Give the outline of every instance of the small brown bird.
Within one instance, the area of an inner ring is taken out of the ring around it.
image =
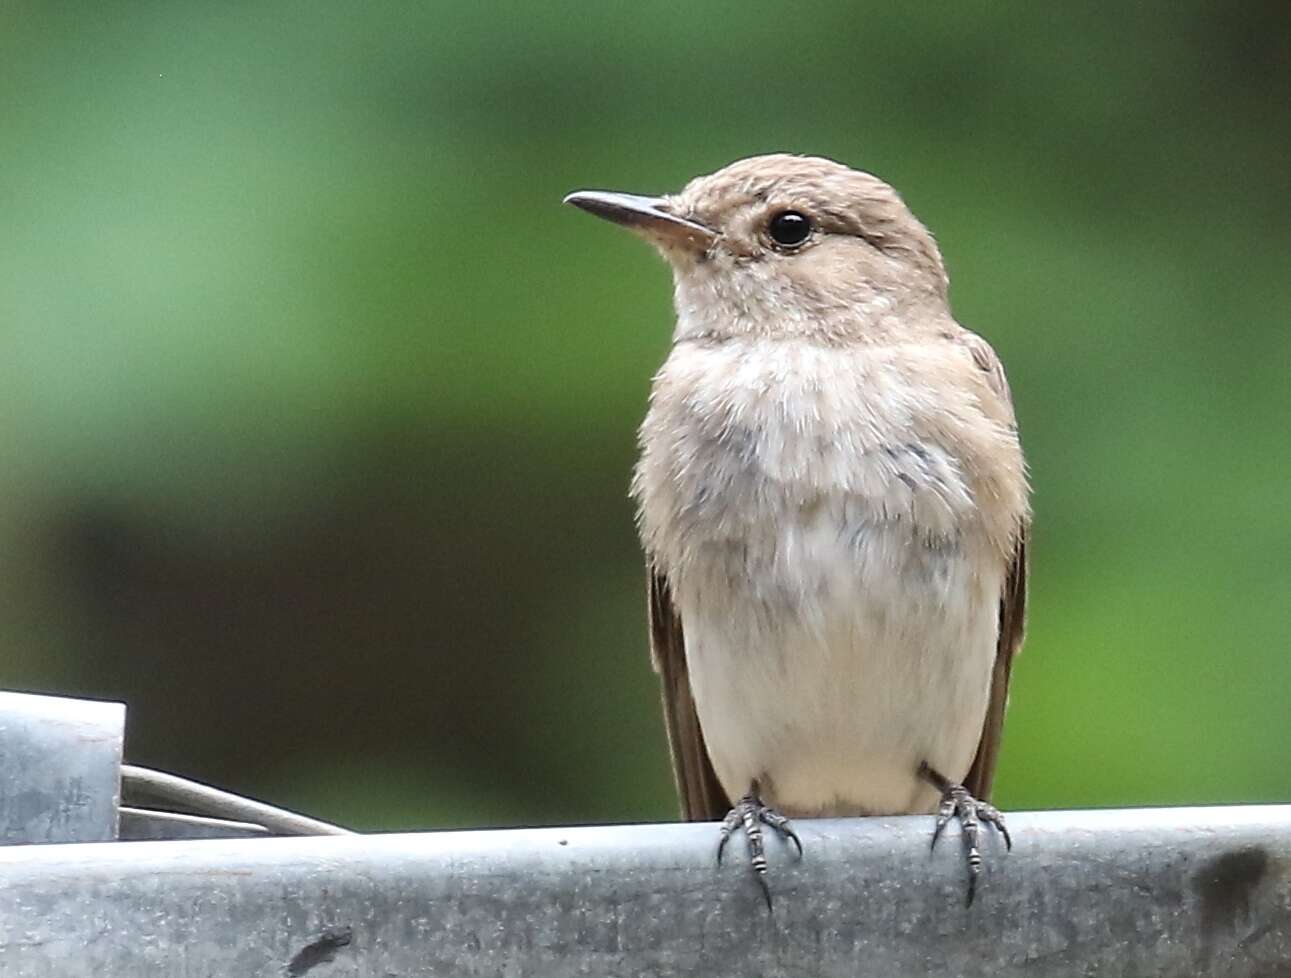
[[[567,202],[639,232],[659,249],[674,271],[677,320],[671,352],[655,378],[632,486],[648,568],[651,637],[683,813],[690,820],[724,819],[719,848],[742,825],[769,905],[762,823],[799,843],[787,817],[938,813],[932,842],[953,816],[964,826],[971,902],[981,861],[977,843],[982,821],[1007,834],[1001,815],[987,803],[998,752],[1012,661],[1022,642],[1029,512],[1027,478],[1005,373],[989,344],[954,321],[948,302],[948,281],[937,243],[890,186],[873,176],[821,158],[771,154],[739,161],[664,198],[578,191]]]

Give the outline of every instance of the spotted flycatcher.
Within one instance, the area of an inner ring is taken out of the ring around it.
[[[659,249],[674,272],[677,321],[670,353],[654,380],[632,487],[648,570],[651,641],[684,816],[692,820],[724,819],[721,843],[742,826],[768,904],[762,824],[799,843],[787,817],[937,812],[935,836],[952,817],[962,824],[968,853],[970,902],[981,863],[977,840],[983,822],[1007,834],[1000,814],[987,803],[999,747],[1012,661],[1022,643],[1029,513],[1027,477],[1005,373],[991,346],[952,318],[943,259],[932,236],[886,182],[823,158],[770,155],[739,161],[664,198],[591,191],[570,194],[568,203],[637,231]]]

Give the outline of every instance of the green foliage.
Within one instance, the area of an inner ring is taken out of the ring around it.
[[[1011,374],[1034,476],[1037,518],[1030,643],[1019,663],[998,794],[1006,807],[1275,800],[1291,796],[1288,472],[1290,249],[1285,172],[1290,140],[1286,7],[1183,2],[1160,14],[1026,5],[666,4],[373,3],[22,3],[0,14],[0,444],[0,641],[3,685],[123,697],[130,703],[132,756],[372,827],[659,818],[674,810],[643,627],[643,588],[625,487],[649,376],[665,352],[671,317],[666,271],[641,244],[558,205],[577,186],[660,192],[742,155],[780,149],[828,154],[889,178],[940,237],[960,318],[996,343]]]

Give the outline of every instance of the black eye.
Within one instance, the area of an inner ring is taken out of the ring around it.
[[[802,244],[809,236],[812,230],[811,221],[804,215],[795,211],[787,210],[775,214],[768,223],[768,233],[774,242],[783,247],[795,247]]]

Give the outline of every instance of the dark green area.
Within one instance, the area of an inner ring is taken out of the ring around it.
[[[1133,5],[746,3],[373,3],[9,3],[0,13],[0,685],[122,698],[131,705],[131,757],[367,828],[655,819],[674,811],[644,632],[642,580],[626,486],[649,377],[665,352],[672,314],[666,270],[640,242],[558,204],[563,192],[585,186],[659,192],[741,156],[777,149],[825,154],[884,175],[937,233],[950,267],[958,316],[995,343],[1009,367],[1037,489],[1031,639],[1019,664],[997,797],[1008,808],[1291,799],[1291,492],[1291,183],[1291,5],[1203,2]]]

